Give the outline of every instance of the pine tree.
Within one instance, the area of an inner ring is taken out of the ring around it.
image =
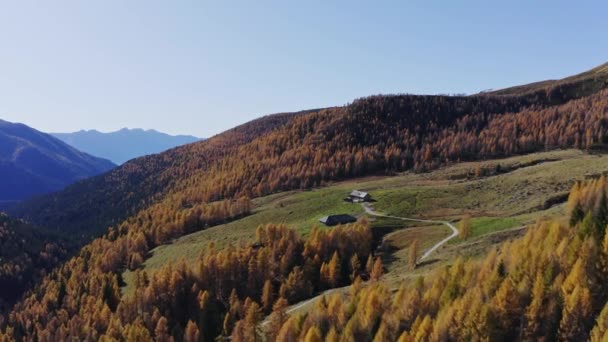
[[[190,320],[187,325],[184,334],[184,342],[197,342],[199,341],[200,333],[198,327],[195,323]]]
[[[596,322],[595,326],[591,332],[590,340],[593,342],[602,342],[608,340],[608,304],[603,307],[603,308]]]
[[[296,341],[297,339],[295,318],[293,317],[292,317],[282,326],[277,335],[276,341]]]
[[[334,327],[332,327],[328,333],[325,339],[326,342],[338,342],[339,340],[339,336]]]
[[[350,264],[351,272],[350,277],[351,281],[354,281],[359,274],[360,268],[361,268],[361,264],[358,257],[356,253],[351,257]]]
[[[545,283],[542,274],[537,274],[533,285],[531,302],[526,310],[525,316],[526,320],[525,335],[526,339],[535,339],[541,336],[541,326],[544,320],[543,318],[545,309],[544,303],[545,295]]]
[[[382,276],[383,274],[383,265],[382,261],[380,257],[377,257],[374,263],[371,274],[370,275],[371,280],[375,281],[379,280]]]
[[[593,215],[591,211],[589,211],[584,217],[580,226],[579,230],[579,234],[584,237],[588,236],[592,234],[596,231],[595,226]]]
[[[581,341],[587,339],[587,327],[592,324],[589,317],[592,312],[592,308],[591,297],[588,289],[577,284],[574,289],[565,299],[564,307],[562,313],[562,318],[559,327],[559,337],[564,340]]]
[[[336,250],[333,255],[329,264],[328,270],[329,276],[329,280],[332,287],[337,287],[341,282],[341,274],[340,259],[338,254]]]
[[[514,333],[513,329],[518,326],[517,321],[521,315],[519,314],[520,308],[519,300],[520,300],[517,290],[513,284],[512,280],[507,278],[503,281],[495,295],[493,302],[498,322],[502,328],[501,333],[505,336],[510,336]]]
[[[367,274],[371,274],[373,268],[374,260],[372,254],[369,254],[366,263],[365,270]]]
[[[408,263],[411,270],[414,270],[417,266],[417,261],[419,250],[418,252],[419,247],[419,243],[417,239],[414,239],[409,248],[408,255]]]
[[[154,332],[156,341],[161,342],[169,342],[171,341],[171,337],[169,334],[168,320],[164,317],[161,317],[158,321]]]
[[[580,203],[576,203],[573,208],[571,212],[571,214],[569,222],[570,226],[574,226],[583,220],[585,215],[581,204]]]
[[[141,320],[138,320],[130,324],[125,327],[125,334],[126,340],[136,342],[146,342],[151,340],[151,337],[147,328],[146,328]]]
[[[462,240],[467,241],[471,234],[471,232],[470,215],[465,215],[461,220],[459,223],[459,234]]]
[[[286,312],[288,305],[287,300],[283,298],[279,298],[273,306],[273,311],[270,316],[270,320],[269,327],[267,331],[270,338],[270,340],[274,340],[277,336],[281,328],[285,323],[289,317]]]
[[[309,328],[305,336],[304,341],[305,342],[321,342],[323,341],[321,333],[319,329],[315,326]]]
[[[606,227],[608,223],[608,199],[603,186],[601,189],[601,196],[600,201],[598,205],[597,212],[595,216],[595,236],[598,241],[602,241],[605,234]],[[605,179],[603,179],[603,180],[605,184]]]
[[[266,280],[262,291],[262,307],[265,312],[269,312],[272,308],[273,303],[274,299],[273,287],[270,280]]]

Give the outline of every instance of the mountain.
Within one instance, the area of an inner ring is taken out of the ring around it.
[[[608,86],[608,62],[590,70],[558,80],[548,80],[491,91],[487,94],[500,95],[519,95],[548,94],[550,98],[554,98],[559,99],[563,96],[574,97],[580,97],[592,94]],[[547,92],[548,89],[552,89],[553,93]]]
[[[86,239],[101,235],[108,226],[118,224],[123,220],[164,197],[173,186],[207,169],[252,140],[280,128],[295,118],[318,110],[293,113],[285,113],[266,116],[229,130],[207,140],[177,147],[156,155],[149,155],[131,160],[107,173],[67,187],[64,191],[49,195],[38,197],[9,209],[14,216],[26,218],[33,222],[44,222],[42,226],[55,230],[67,231]]]
[[[327,182],[372,174],[431,170],[451,162],[499,157],[565,147],[590,148],[593,143],[603,143],[604,121],[599,117],[574,116],[568,125],[561,124],[551,111],[540,111],[544,108],[563,106],[588,94],[569,92],[571,82],[556,82],[533,91],[514,94],[480,94],[469,96],[384,95],[359,99],[346,106],[267,116],[242,125],[206,140],[178,147],[162,153],[132,160],[109,173],[72,186],[59,193],[32,200],[12,209],[11,213],[52,229],[68,230],[89,236],[96,236],[109,226],[117,224],[150,205],[170,198],[173,206],[235,198],[240,196],[257,197],[281,191],[319,186]],[[499,125],[513,125],[515,119],[520,122],[508,130]],[[596,88],[593,96],[604,88]]]
[[[256,237],[254,241],[225,241],[233,223],[253,215],[263,207],[277,210],[291,203],[284,192],[325,188],[333,182],[374,175],[387,178],[403,172],[424,173],[449,165],[562,149],[604,150],[608,137],[608,84],[597,82],[594,75],[561,82],[550,82],[511,92],[460,96],[382,95],[358,99],[345,106],[266,116],[208,139],[130,161],[105,174],[74,184],[63,191],[29,200],[12,209],[12,214],[59,232],[90,241],[72,259],[46,277],[28,297],[17,304],[0,330],[14,339],[139,340],[213,340],[221,336],[238,341],[257,340],[261,313],[274,312],[268,325],[268,340],[336,340],[339,333],[347,340],[412,340],[444,340],[453,335],[459,340],[496,339],[502,335],[533,340],[546,336],[570,340],[583,340],[606,301],[605,295],[590,305],[591,294],[604,293],[608,241],[600,237],[608,219],[608,201],[605,196],[606,180],[583,191],[578,205],[586,218],[567,227],[539,221],[538,232],[489,255],[482,263],[459,260],[424,279],[425,271],[405,275],[398,293],[380,285],[386,255],[376,254],[368,221],[334,229],[309,229],[305,240],[296,230],[261,219],[245,229]],[[192,263],[167,264],[154,274],[140,271],[148,259],[159,255],[162,247],[185,235],[207,230],[216,235],[206,246],[185,252],[196,255]],[[416,193],[431,177],[410,187],[406,201],[391,201],[394,187],[389,183],[377,200],[407,210],[441,198],[442,189],[430,189],[428,194]],[[314,305],[312,315],[287,317],[287,306],[309,298],[315,293],[353,283],[351,289]],[[461,185],[458,201],[471,200],[473,210],[478,210],[487,197],[464,198],[482,184],[475,182]],[[500,186],[514,188],[513,196],[501,201],[516,203],[529,192],[508,184],[495,184],[485,191],[493,192]],[[482,177],[485,172],[504,173],[501,163],[474,171],[472,177]],[[517,178],[533,185],[541,181],[518,173]],[[133,288],[130,296],[121,288],[130,276]],[[417,268],[417,250],[412,246],[412,272]],[[350,208],[338,195],[339,209]],[[359,279],[370,279],[370,286],[362,287]],[[474,250],[477,240],[464,246]],[[329,205],[319,196],[320,206]],[[287,213],[298,217],[299,210]],[[418,247],[417,240],[406,243]],[[538,313],[545,303],[548,310]]]
[[[47,193],[59,190],[70,184],[82,179],[99,174],[112,169],[115,165],[109,161],[83,153],[53,137],[22,124],[0,120],[0,201],[19,201],[34,195]]]
[[[159,132],[155,130],[131,129],[124,128],[114,132],[104,133],[94,130],[83,130],[71,133],[51,133],[52,135],[70,145],[84,152],[110,160],[119,165],[129,160],[134,158],[161,152],[174,147],[194,142],[200,140],[199,138],[187,135],[180,135],[174,136]]]

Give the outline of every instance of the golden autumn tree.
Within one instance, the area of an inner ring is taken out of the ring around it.
[[[461,239],[465,241],[468,240],[471,234],[471,230],[470,215],[465,215],[461,220],[458,225],[459,235]]]
[[[321,331],[316,326],[312,326],[314,327],[309,328],[304,338],[304,342],[322,342],[323,340],[321,333]]]
[[[382,261],[380,257],[377,257],[375,260],[370,276],[371,280],[375,281],[379,280],[382,276],[384,272],[384,269]]]
[[[272,307],[274,300],[274,294],[272,284],[270,280],[271,279],[267,279],[264,284],[264,286],[262,292],[262,308],[265,312],[269,312],[272,308]]]
[[[200,333],[198,327],[194,322],[190,321],[189,320],[184,333],[184,342],[197,342],[199,341]]]
[[[417,266],[419,250],[419,241],[415,238],[410,245],[408,251],[408,264],[411,270],[415,269]]]
[[[158,322],[154,330],[155,336],[156,341],[161,342],[169,342],[173,339],[172,338],[169,334],[169,328],[167,319],[165,317],[161,317]]]
[[[328,266],[328,275],[330,284],[334,287],[338,286],[340,284],[341,280],[341,264],[339,256],[337,252],[338,251],[334,252],[330,262]]]

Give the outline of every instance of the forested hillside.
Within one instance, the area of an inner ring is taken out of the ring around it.
[[[567,204],[573,209],[569,227],[556,221],[540,222],[533,226],[523,238],[503,245],[481,260],[457,260],[454,264],[417,281],[414,286],[402,286],[395,295],[382,285],[373,285],[363,288],[355,288],[346,301],[338,295],[320,302],[307,317],[291,317],[279,330],[269,332],[279,336],[279,340],[298,340],[316,337],[330,341],[346,340],[403,341],[490,340],[530,340],[605,341],[608,336],[608,308],[606,304],[608,289],[608,236],[605,229],[608,216],[607,184],[605,176],[597,180],[574,186]]]
[[[157,155],[142,157],[124,164],[107,173],[73,185],[60,192],[29,200],[9,210],[14,216],[24,217],[45,227],[79,235],[85,240],[101,235],[110,226],[121,222],[138,211],[158,201],[180,180],[189,178],[195,174],[207,170],[211,164],[216,163],[239,147],[268,132],[280,127],[293,118],[306,112],[297,113],[279,114],[264,117],[234,128],[207,141],[176,148]]]
[[[569,225],[556,221],[542,221],[530,227],[525,237],[504,244],[480,260],[459,260],[391,293],[379,280],[383,271],[382,263],[371,257],[371,232],[366,222],[327,230],[313,230],[306,241],[284,226],[271,225],[257,228],[257,242],[218,250],[212,245],[202,251],[196,265],[170,265],[151,276],[141,272],[137,275],[135,296],[121,297],[117,275],[104,272],[104,259],[113,254],[111,249],[104,255],[99,253],[112,245],[101,240],[84,249],[80,255],[43,282],[38,292],[16,307],[8,319],[7,335],[19,338],[30,335],[44,341],[68,338],[112,340],[212,340],[219,335],[228,336],[237,341],[253,341],[263,334],[272,340],[355,340],[400,341],[464,339],[588,340],[603,341],[607,332],[606,295],[608,248],[606,225],[608,219],[607,180],[603,178],[575,185],[568,200],[571,215]],[[309,296],[316,291],[354,282],[346,298],[338,294],[321,301],[305,316],[285,314],[286,306]],[[263,315],[270,313],[268,322],[261,325]],[[358,278],[370,279],[364,286]]]
[[[66,258],[71,247],[69,243],[64,238],[31,226],[22,221],[8,217],[5,213],[0,213],[0,290],[0,313],[6,310],[8,306],[17,301],[24,292],[38,282],[45,275]]]
[[[293,316],[280,327],[270,330],[269,334],[277,334],[279,340],[307,340],[312,337],[329,341],[354,340],[392,341],[503,340],[532,340],[605,341],[608,336],[608,306],[606,306],[608,277],[608,236],[605,231],[608,216],[607,183],[603,176],[598,180],[575,186],[569,198],[569,207],[575,209],[569,226],[556,221],[540,222],[530,228],[524,238],[502,245],[480,261],[458,259],[451,267],[442,269],[427,277],[419,278],[414,286],[403,286],[394,294],[381,284],[354,288],[346,300],[337,295],[322,301],[308,316]],[[273,315],[281,316],[278,309]]]
[[[379,173],[386,174],[408,170],[425,171],[449,163],[566,147],[586,148],[603,141],[605,96],[602,92],[575,103],[568,102],[608,86],[592,86],[597,78],[587,77],[575,84],[578,88],[589,87],[594,91],[571,92],[572,82],[562,81],[534,91],[516,95],[434,96],[400,95],[363,98],[343,107],[267,116],[235,128],[204,141],[176,148],[160,154],[136,159],[125,164],[109,173],[72,186],[61,192],[29,201],[11,210],[12,214],[53,229],[67,230],[88,237],[94,237],[142,209],[172,194],[173,204],[182,205],[246,196],[250,198],[288,189],[310,188],[329,181]],[[500,126],[509,121],[507,130]]]
[[[365,221],[332,230],[315,230],[305,240],[286,227],[273,225],[258,229],[257,243],[202,250],[197,265],[171,266],[153,276],[138,273],[135,296],[120,296],[121,274],[126,269],[137,271],[154,247],[180,236],[251,214],[251,198],[287,190],[322,186],[328,182],[374,174],[389,174],[410,170],[422,172],[451,163],[561,148],[602,148],[608,127],[608,89],[583,97],[567,91],[569,83],[560,84],[521,95],[481,95],[466,97],[401,95],[365,97],[343,107],[266,117],[236,128],[205,141],[130,162],[107,174],[75,185],[62,192],[25,203],[14,211],[50,228],[81,234],[83,238],[105,234],[84,247],[75,257],[46,277],[33,292],[17,304],[1,326],[7,336],[45,340],[86,339],[146,340],[154,336],[160,340],[212,340],[217,336],[232,336],[234,340],[252,340],[262,312],[277,311],[267,332],[272,336],[308,338],[343,335],[358,340],[440,336],[479,337],[510,336],[584,338],[593,327],[593,319],[604,306],[603,272],[592,267],[604,258],[605,196],[593,195],[601,201],[580,201],[574,205],[583,221],[572,219],[572,227],[540,222],[523,240],[508,244],[482,262],[462,261],[420,282],[416,288],[404,288],[394,301],[383,286],[356,287],[347,305],[335,298],[306,317],[288,319],[282,312],[287,304],[306,298],[316,291],[351,283],[359,277],[374,280],[382,274],[382,264],[373,257],[370,229]],[[587,306],[588,298],[600,298]]]

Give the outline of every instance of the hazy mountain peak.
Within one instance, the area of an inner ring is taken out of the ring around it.
[[[121,164],[131,159],[146,155],[158,153],[177,146],[201,140],[197,137],[182,135],[174,136],[152,129],[132,128],[124,127],[116,131],[106,133],[95,130],[82,130],[71,133],[51,133],[56,137],[73,146],[85,152],[111,160],[115,163]]]

